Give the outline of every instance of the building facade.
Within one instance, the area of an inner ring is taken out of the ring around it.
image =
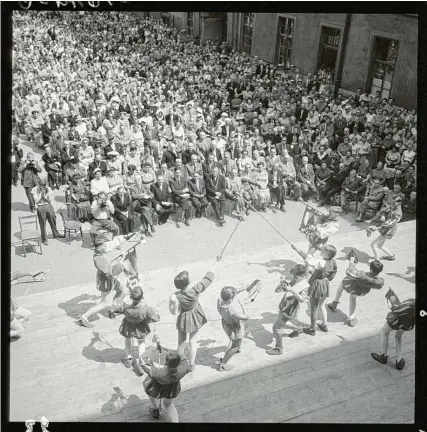
[[[296,65],[302,74],[315,73],[321,76],[344,93],[353,93],[360,87],[362,91],[374,94],[378,90],[383,97],[393,97],[397,105],[415,110],[417,103],[418,16],[414,14],[355,14],[265,13],[235,13],[173,12],[171,13],[157,13],[166,22],[202,40],[217,39],[229,43],[236,51],[241,51],[273,64]]]

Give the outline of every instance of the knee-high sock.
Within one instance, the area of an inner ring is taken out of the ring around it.
[[[389,343],[389,336],[392,329],[389,327],[387,323],[386,322],[381,331],[381,343],[382,355],[383,353],[386,357],[387,356]]]
[[[349,319],[351,319],[355,318],[356,305],[356,301],[357,297],[354,295],[350,295],[349,304]]]
[[[396,360],[397,362],[401,360],[402,350],[402,342],[403,332],[402,330],[398,330],[395,335],[396,347]]]

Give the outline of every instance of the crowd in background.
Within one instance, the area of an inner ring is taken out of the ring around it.
[[[312,74],[302,75],[297,67],[283,69],[231,49],[218,41],[199,42],[156,20],[127,13],[105,12],[15,12],[13,19],[13,103],[14,137],[12,147],[13,185],[20,179],[26,191],[31,212],[38,212],[43,240],[47,244],[45,224],[50,223],[54,237],[58,236],[54,211],[50,202],[54,189],[65,188],[67,200],[75,204],[78,220],[91,222],[91,236],[96,237],[101,229],[126,234],[134,230],[137,215],[147,236],[154,234],[156,222],[161,225],[177,212],[187,226],[193,218],[214,212],[219,227],[225,223],[224,213],[228,210],[242,219],[254,208],[266,212],[271,204],[284,213],[286,200],[314,200],[320,206],[339,203],[347,213],[358,201],[357,220],[362,221],[367,210],[378,211],[397,194],[402,195],[404,220],[415,218],[416,188],[417,112],[395,106],[393,98],[364,94],[361,89],[351,96],[336,95],[326,79]],[[31,142],[35,152],[43,151],[42,165],[35,161],[34,153],[23,154],[19,137]]]

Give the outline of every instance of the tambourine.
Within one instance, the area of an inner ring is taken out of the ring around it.
[[[389,288],[386,294],[385,293],[385,297],[387,300],[388,307],[392,310],[395,306],[398,306],[401,302],[399,298],[395,292],[389,286]]]
[[[275,290],[276,293],[278,293],[282,292],[287,291],[289,284],[285,279],[283,276],[282,276],[278,285]]]

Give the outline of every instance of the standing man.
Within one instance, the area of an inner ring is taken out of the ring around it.
[[[219,174],[219,167],[213,167],[212,174],[208,177],[206,186],[207,194],[207,198],[215,212],[219,226],[223,226],[225,222],[224,216],[224,212],[226,201],[225,191],[226,189],[226,181],[224,176]]]
[[[190,195],[186,177],[181,175],[181,170],[179,167],[175,167],[174,173],[175,173],[174,177],[171,179],[169,184],[171,189],[174,202],[182,208],[184,219],[184,223],[186,226],[190,226],[189,217],[189,211],[190,207],[189,201]]]
[[[22,177],[22,183],[24,187],[29,203],[31,213],[35,213],[35,203],[34,198],[31,192],[39,183],[40,179],[38,174],[42,172],[42,168],[39,166],[38,162],[34,160],[34,153],[30,152],[27,155],[27,159],[22,161],[18,170]]]
[[[268,185],[270,192],[274,192],[277,197],[276,209],[280,207],[280,211],[285,212],[285,194],[284,179],[282,174],[279,168],[279,164],[277,161],[273,166],[268,175],[269,179]]]
[[[47,246],[48,244],[46,232],[46,219],[51,227],[52,233],[54,238],[60,237],[64,237],[64,235],[60,235],[57,229],[56,224],[56,217],[55,212],[51,204],[52,189],[46,185],[46,179],[40,179],[38,185],[32,189],[31,194],[33,195],[35,204],[37,208],[37,215],[39,220],[40,226],[41,236],[43,244]]]

